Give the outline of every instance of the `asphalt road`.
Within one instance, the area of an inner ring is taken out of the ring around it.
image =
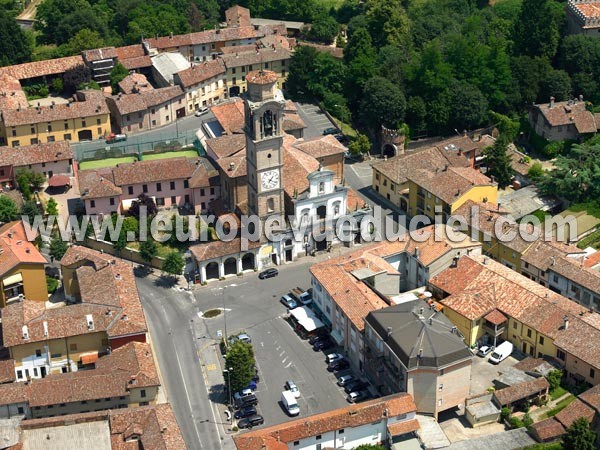
[[[296,102],[295,104],[298,108],[298,112],[300,116],[304,121],[306,125],[303,134],[304,138],[308,139],[322,136],[323,131],[328,128],[336,127],[320,109],[319,107],[313,104]]]
[[[290,419],[279,404],[285,381],[290,379],[296,383],[301,393],[299,404],[302,416],[323,412],[346,405],[345,397],[335,384],[335,375],[326,371],[325,353],[313,351],[308,342],[300,339],[291,327],[283,318],[287,310],[279,301],[280,297],[296,285],[307,289],[310,285],[309,267],[315,261],[311,258],[289,265],[279,267],[280,276],[266,280],[259,280],[256,274],[250,274],[238,279],[210,284],[208,288],[194,291],[199,305],[205,310],[215,308],[224,308],[225,314],[212,319],[204,319],[209,336],[216,338],[218,329],[224,333],[225,323],[229,335],[242,331],[247,332],[252,338],[261,380],[258,385],[257,396],[259,400],[258,409],[265,419],[265,426],[281,423]]]

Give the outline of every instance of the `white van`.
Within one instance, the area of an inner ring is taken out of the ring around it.
[[[298,415],[300,413],[300,409],[295,396],[293,392],[289,391],[282,391],[281,401],[289,415],[294,416]]]
[[[496,348],[492,353],[488,361],[495,364],[498,364],[512,354],[514,347],[511,342],[505,341]]]

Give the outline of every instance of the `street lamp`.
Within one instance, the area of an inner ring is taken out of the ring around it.
[[[228,368],[223,371],[227,373],[228,393],[228,406],[231,406],[232,402],[231,397],[232,397],[231,392],[231,387],[230,374],[233,370],[232,366]]]
[[[344,115],[344,111],[343,107],[337,104],[335,104],[334,107],[339,108],[341,125],[340,128],[343,135],[344,132],[343,128],[344,122]]]
[[[223,309],[224,325],[225,347],[227,350],[229,342],[229,339],[227,331],[226,313],[225,302],[225,292],[226,286],[222,286],[222,297]]]

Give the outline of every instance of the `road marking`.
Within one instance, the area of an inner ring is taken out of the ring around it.
[[[285,353],[285,351],[281,351],[283,352],[279,353],[279,357],[282,357]]]
[[[282,364],[286,364],[284,363],[286,362],[288,358],[286,357],[282,360]]]
[[[216,364],[209,364],[205,366],[206,370],[208,371],[212,371],[217,369]]]
[[[288,369],[292,364],[291,360],[285,367],[285,369]]]

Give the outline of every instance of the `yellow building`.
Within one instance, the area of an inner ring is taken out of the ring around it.
[[[110,115],[104,96],[100,91],[90,90],[77,92],[76,100],[65,104],[46,106],[24,107],[12,110],[5,110],[1,112],[0,131],[0,139],[3,144],[14,147],[65,140],[76,142],[99,139],[111,132]]]
[[[489,178],[478,171],[468,167],[445,167],[439,170],[418,169],[408,175],[409,183],[409,207],[408,212],[410,216],[424,215],[433,220],[434,216],[441,214],[444,221],[461,206],[468,201],[497,203],[497,184],[493,183]]]
[[[32,300],[42,302],[46,301],[48,297],[45,274],[45,269],[46,260],[32,243],[28,241],[22,222],[13,222],[0,227],[0,308],[4,307],[8,302],[17,300],[22,297]]]
[[[222,55],[221,58],[225,65],[226,70],[225,77],[225,88],[229,97],[238,95],[247,91],[246,74],[254,70],[264,69],[272,71],[276,73],[278,77],[278,87],[282,89],[285,87],[285,82],[289,68],[289,64],[292,54],[291,50],[282,46],[275,46],[275,48],[271,47],[241,51],[238,53],[227,53]]]

